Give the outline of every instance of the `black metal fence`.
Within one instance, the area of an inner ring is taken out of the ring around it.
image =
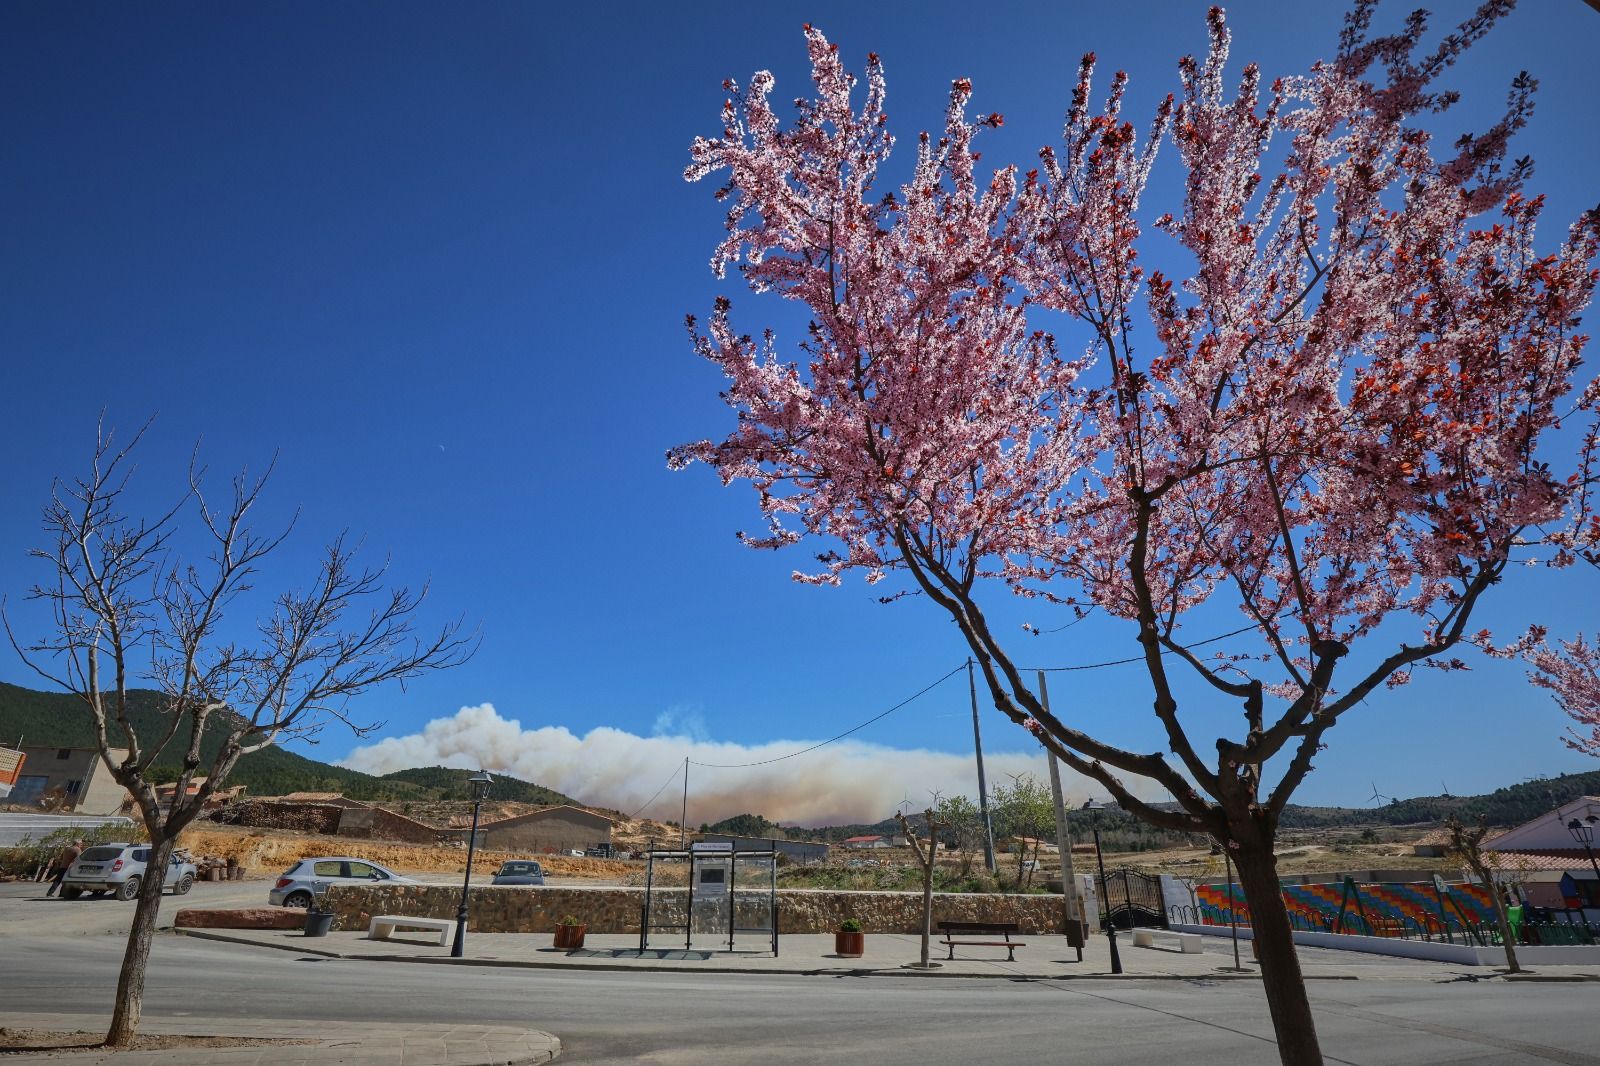
[[[1107,872],[1101,886],[1101,903],[1106,921],[1120,929],[1139,927],[1165,927],[1167,923],[1166,910],[1163,903],[1159,876],[1125,867]]]

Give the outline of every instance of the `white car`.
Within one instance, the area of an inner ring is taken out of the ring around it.
[[[62,885],[61,894],[64,899],[75,899],[87,891],[97,898],[113,892],[120,900],[132,900],[137,896],[144,877],[151,850],[148,845],[120,842],[88,847],[69,869]],[[174,855],[170,857],[163,885],[177,895],[186,894],[192,887],[196,878],[196,866]]]
[[[343,857],[319,857],[302,859],[282,874],[269,892],[269,904],[276,906],[307,908],[323,897],[330,886],[341,884],[370,884],[379,883],[412,885],[420,883],[371,861],[347,856]]]

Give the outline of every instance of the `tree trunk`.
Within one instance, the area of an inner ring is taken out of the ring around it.
[[[1489,893],[1493,906],[1507,961],[1508,971],[1512,973],[1520,973],[1521,969],[1516,955],[1513,935],[1500,892],[1486,866],[1481,865],[1481,860],[1474,870]]]
[[[150,951],[162,898],[165,873],[176,842],[170,838],[155,837],[150,845],[150,856],[140,888],[119,977],[112,1021],[105,1042],[112,1047],[128,1046],[136,1035],[141,1016],[143,990]]]
[[[1286,1066],[1319,1066],[1323,1063],[1308,996],[1299,963],[1270,845],[1249,845],[1241,842],[1233,856],[1247,903],[1267,1000],[1278,1044],[1281,1062]]]
[[[920,966],[924,969],[929,968],[930,958],[930,942],[932,918],[933,875],[937,841],[936,835],[930,825],[930,840],[926,864],[924,868],[923,887],[923,914],[920,959]]]

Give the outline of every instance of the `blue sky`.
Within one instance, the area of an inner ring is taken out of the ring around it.
[[[883,608],[859,582],[830,592],[788,582],[800,558],[741,550],[732,533],[756,524],[748,492],[722,489],[705,469],[668,473],[665,448],[727,428],[715,373],[688,352],[681,321],[727,291],[748,329],[774,320],[793,338],[794,315],[712,279],[706,261],[722,230],[710,187],[680,180],[690,139],[717,131],[722,79],[773,69],[781,100],[806,87],[801,23],[819,24],[856,68],[869,49],[883,54],[902,162],[917,130],[936,126],[953,76],[975,80],[975,107],[1007,116],[985,147],[986,162],[1023,161],[1056,137],[1080,52],[1132,73],[1129,114],[1140,119],[1175,82],[1175,58],[1204,46],[1204,4],[1129,0],[1120,4],[786,4],[8,4],[0,12],[0,181],[9,215],[0,233],[0,345],[7,381],[0,439],[0,585],[21,625],[40,621],[17,597],[40,572],[25,558],[52,475],[81,469],[101,407],[124,429],[160,412],[143,454],[139,488],[153,500],[173,495],[197,439],[213,472],[279,457],[270,506],[280,519],[300,507],[299,531],[263,584],[299,580],[322,538],[348,528],[407,577],[432,579],[436,608],[482,625],[483,649],[468,667],[368,697],[360,710],[395,737],[484,702],[526,726],[697,734],[734,745],[825,738],[876,713],[950,669],[965,656],[952,625],[918,601]],[[1303,800],[1364,803],[1370,793],[1464,792],[1596,764],[1559,747],[1563,716],[1511,666],[1479,662],[1471,675],[1420,674],[1410,689],[1381,695],[1339,727]],[[1537,114],[1516,148],[1537,158],[1533,189],[1549,194],[1546,240],[1597,198],[1600,148],[1591,113],[1600,16],[1578,0],[1537,0],[1512,15],[1450,78],[1467,96],[1440,128],[1482,127],[1521,68],[1542,80]],[[1255,57],[1268,75],[1294,72],[1333,49],[1338,5],[1230,4],[1234,66]],[[1507,635],[1536,617],[1563,633],[1587,624],[1599,574],[1524,571],[1489,604],[1484,623]],[[1113,738],[1154,744],[1138,675],[1123,668],[1060,675],[1051,692]],[[1066,620],[1003,602],[996,610],[1031,666],[1094,662],[1130,654],[1131,632],[1098,619],[1039,639],[1021,635],[1022,620],[1050,629]],[[962,754],[971,746],[964,684],[952,683],[860,734],[873,743]],[[1025,751],[1028,740],[990,711],[985,726],[995,749]],[[344,756],[353,741],[328,733],[316,755]],[[7,652],[0,680],[33,681]],[[1436,4],[1441,27],[1470,6]]]

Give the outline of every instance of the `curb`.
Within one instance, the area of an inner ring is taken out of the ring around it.
[[[964,973],[909,969],[898,966],[887,968],[760,970],[726,966],[695,964],[691,966],[653,963],[594,963],[574,964],[528,960],[451,958],[447,956],[398,956],[340,952],[291,944],[267,943],[210,930],[176,929],[177,935],[260,948],[293,952],[349,961],[406,963],[432,965],[573,971],[686,973],[691,974],[746,974],[817,977],[909,977],[917,979],[970,979],[1024,982],[1087,981],[1259,981],[1259,974],[1209,973],[1188,975],[1170,974],[1072,974],[1043,975],[996,972]],[[1348,974],[1305,975],[1306,981],[1357,981],[1360,977]]]

